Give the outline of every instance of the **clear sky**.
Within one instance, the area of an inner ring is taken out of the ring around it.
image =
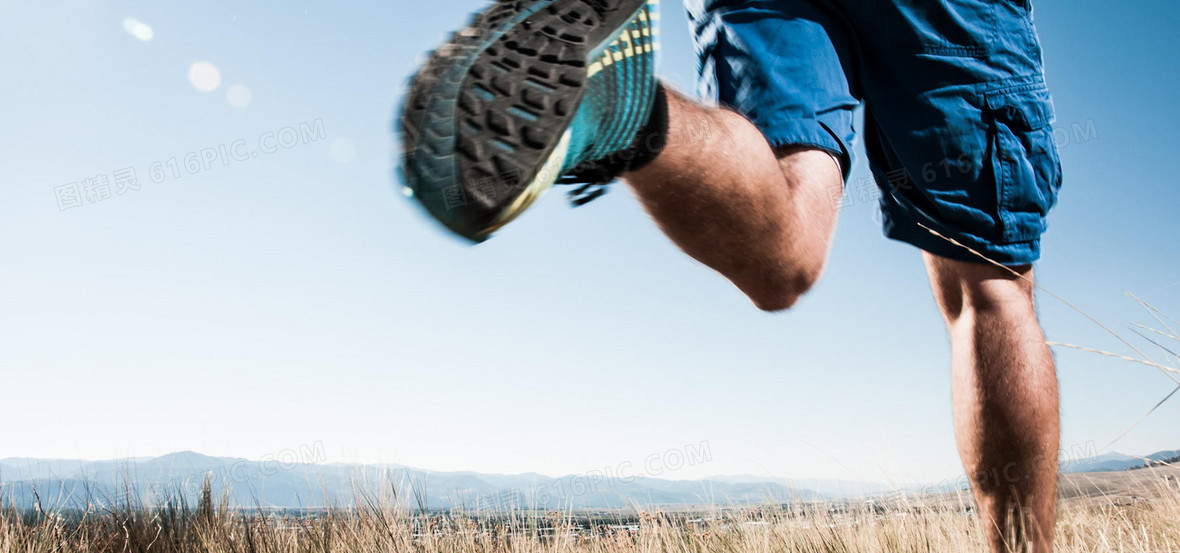
[[[946,340],[916,250],[881,237],[872,202],[858,194],[868,172],[857,165],[826,278],[794,311],[774,316],[758,312],[722,278],[689,260],[662,237],[624,186],[576,211],[555,193],[488,243],[473,248],[447,236],[402,195],[393,177],[391,120],[416,64],[482,3],[473,0],[321,2],[118,2],[0,0],[0,360],[0,456],[105,458],[154,455],[180,450],[254,458],[321,441],[330,462],[385,461],[436,469],[569,474],[615,466],[687,444],[708,443],[713,461],[663,476],[681,478],[734,474],[934,481],[960,473],[952,432]],[[1180,319],[1178,80],[1180,4],[1152,0],[1129,5],[1091,0],[1040,0],[1035,7],[1057,111],[1066,181],[1038,269],[1042,283],[1165,360],[1126,325],[1153,322],[1123,291],[1131,291]],[[1103,449],[1175,386],[1154,368],[1058,349],[1066,446]],[[1040,309],[1050,339],[1131,354],[1131,349],[1046,295]],[[662,71],[673,84],[692,90],[696,65],[678,3],[664,0]],[[1113,446],[1137,454],[1180,447],[1178,397]]]

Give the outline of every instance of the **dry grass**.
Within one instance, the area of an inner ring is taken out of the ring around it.
[[[669,512],[543,513],[507,509],[466,513],[419,513],[392,494],[380,498],[361,492],[352,506],[284,515],[217,504],[207,491],[194,507],[175,499],[156,506],[126,504],[115,507],[96,506],[54,513],[0,509],[0,553],[109,551],[144,552],[394,552],[533,553],[575,552],[598,553],[646,552],[985,552],[979,525],[958,497],[946,496],[896,501],[893,505],[842,509],[820,504]],[[1105,488],[1097,486],[1097,495],[1064,500],[1058,526],[1059,552],[1180,552],[1180,480],[1166,474],[1145,480],[1153,483],[1129,496],[1103,496]]]

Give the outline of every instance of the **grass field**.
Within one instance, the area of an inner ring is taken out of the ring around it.
[[[0,510],[0,553],[108,551],[131,552],[388,552],[392,551],[485,553],[598,552],[985,552],[981,531],[964,494],[946,494],[864,502],[700,508],[598,512],[535,512],[511,509],[441,513],[419,512],[393,490],[375,494],[358,491],[353,505],[292,514],[245,508],[214,499],[207,490],[192,506],[177,498],[154,506],[133,502],[107,507],[92,504],[87,508],[59,512]],[[1062,477],[1062,506],[1057,526],[1059,552],[1180,552],[1180,468],[1169,467],[1110,473],[1070,475]]]

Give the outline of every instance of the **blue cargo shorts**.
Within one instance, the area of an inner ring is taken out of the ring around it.
[[[686,0],[699,60],[702,94],[747,116],[774,147],[800,145],[826,150],[841,159],[847,180],[855,137],[854,109],[865,105],[864,136],[868,161],[881,194],[884,234],[948,259],[981,262],[968,248],[1004,265],[1024,265],[1039,260],[1041,235],[1063,179],[1052,131],[1053,107],[1043,76],[1041,49],[1032,19],[1030,0]]]

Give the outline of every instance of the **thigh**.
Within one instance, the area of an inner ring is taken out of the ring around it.
[[[1043,77],[1040,48],[1027,0],[879,0],[860,14],[875,25],[862,25],[863,56],[861,68],[866,98],[866,147],[881,190],[886,235],[947,258],[976,262],[983,256],[1003,264],[1018,265],[1034,262],[1040,257],[1040,240],[1062,181],[1060,163],[1052,134],[1053,105]]]
[[[827,151],[839,159],[846,174],[851,165],[851,148],[854,140],[853,111],[859,104],[851,71],[854,48],[849,27],[841,12],[830,2],[822,0],[687,0],[686,4],[698,56],[702,97],[731,108],[749,119],[763,134],[772,148],[805,147]]]

